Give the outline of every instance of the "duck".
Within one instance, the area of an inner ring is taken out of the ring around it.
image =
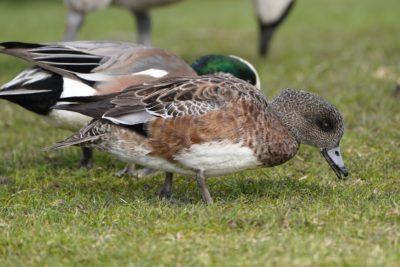
[[[195,177],[204,202],[208,204],[214,203],[205,181],[209,177],[220,176],[258,167],[273,167],[284,163],[294,157],[301,144],[311,145],[319,149],[338,178],[346,177],[348,173],[341,154],[339,144],[344,132],[343,118],[337,108],[322,98],[310,92],[287,89],[282,90],[272,101],[268,101],[258,88],[229,74],[223,74],[177,77],[152,82],[128,88],[122,92],[106,96],[66,98],[67,104],[55,105],[54,109],[74,111],[95,118],[92,122],[70,137],[48,148],[48,150],[63,148],[71,146],[88,146],[107,152],[123,160],[165,171],[165,179],[159,195],[163,198],[171,199],[173,174],[176,173]]]
[[[70,42],[39,44],[33,43],[11,42],[0,43],[0,53],[17,57],[29,62],[34,66],[23,71],[12,80],[0,87],[0,99],[4,99],[14,103],[38,115],[54,127],[75,132],[89,123],[92,118],[75,112],[51,109],[51,107],[59,102],[61,98],[81,96],[103,95],[118,92],[132,85],[139,84],[153,80],[175,76],[203,74],[217,72],[229,72],[260,87],[259,76],[255,69],[248,61],[236,56],[211,54],[200,57],[191,66],[174,54],[163,49],[147,47],[130,43],[109,41],[76,41]],[[92,167],[92,152],[90,148],[82,147],[81,167],[88,168]],[[129,166],[116,174],[120,175],[127,174],[135,175],[133,167]]]
[[[166,5],[178,2],[181,0],[64,0],[67,7],[67,21],[64,36],[64,41],[74,41],[78,33],[84,22],[86,13],[104,8],[111,4],[120,7],[129,9],[136,20],[138,36],[137,42],[150,47],[151,43],[150,33],[151,31],[151,18],[149,10],[155,7]]]
[[[269,46],[273,36],[276,30],[287,17],[291,10],[296,0],[253,0],[253,5],[255,13],[257,18],[260,31],[259,40],[259,56],[266,56],[269,50]]]

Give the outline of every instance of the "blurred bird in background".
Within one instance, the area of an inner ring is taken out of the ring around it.
[[[254,7],[255,11],[258,21],[260,30],[259,53],[262,57],[268,54],[269,47],[272,37],[274,33],[278,27],[287,16],[292,8],[295,0],[253,0]]]
[[[160,6],[171,4],[182,0],[64,0],[68,10],[66,27],[64,37],[64,41],[72,41],[77,39],[77,35],[83,24],[86,13],[102,9],[110,5],[114,5],[124,8],[129,9],[135,18],[137,27],[137,43],[149,46],[151,45],[151,22],[150,9]],[[262,57],[268,54],[269,46],[275,31],[290,12],[294,4],[295,0],[253,0],[253,5],[260,29],[259,46],[259,53]]]
[[[180,1],[181,0],[64,0],[68,10],[67,19],[67,23],[64,38],[65,41],[71,41],[75,40],[79,31],[83,24],[86,13],[104,8],[111,4],[121,7],[129,9],[136,20],[138,36],[137,39],[137,43],[149,46],[151,43],[151,19],[149,10],[152,8]]]

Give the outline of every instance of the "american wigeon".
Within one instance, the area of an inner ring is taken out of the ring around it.
[[[166,171],[165,183],[160,193],[163,197],[171,197],[172,173],[195,175],[205,203],[213,203],[206,184],[206,177],[218,176],[256,167],[272,167],[286,162],[295,155],[301,143],[312,145],[319,149],[339,178],[348,174],[342,159],[339,147],[339,143],[344,132],[343,118],[335,107],[316,95],[307,92],[285,89],[269,103],[259,90],[250,84],[227,74],[168,79],[130,88],[123,92],[108,96],[73,98],[65,99],[74,103],[54,107],[58,109],[75,111],[96,118],[91,123],[69,138],[51,147],[60,148],[73,145],[94,147],[112,154],[124,160]]]
[[[255,84],[259,84],[258,74],[250,64],[242,59],[233,56],[215,55],[206,55],[193,63],[193,68],[174,54],[159,48],[151,48],[123,42],[91,41],[72,42],[45,44],[35,44],[12,42],[0,43],[0,52],[21,58],[33,64],[35,67],[24,71],[11,81],[0,87],[0,97],[15,103],[43,117],[46,121],[59,128],[76,131],[87,124],[92,118],[73,112],[49,109],[62,98],[66,97],[100,95],[118,92],[130,86],[161,78],[190,75],[196,75],[197,70],[200,74],[219,72],[228,72]],[[83,148],[83,156],[81,160],[81,167],[91,167],[92,152],[89,148]],[[132,171],[128,167],[127,172]]]
[[[269,49],[269,45],[272,37],[277,28],[287,16],[291,10],[295,0],[253,0],[253,4],[258,21],[260,32],[259,54],[263,56],[267,54]]]
[[[68,9],[67,16],[67,21],[64,39],[66,41],[71,41],[75,40],[78,33],[83,24],[86,13],[104,8],[109,5],[112,4],[120,7],[129,9],[136,20],[138,35],[137,42],[147,46],[151,44],[150,32],[151,30],[151,19],[149,11],[152,8],[177,2],[181,0],[64,0],[65,3]]]

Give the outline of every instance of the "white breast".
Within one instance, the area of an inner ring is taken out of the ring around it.
[[[191,146],[191,148],[176,156],[174,159],[187,168],[194,170],[203,170],[206,176],[214,176],[223,175],[251,168],[254,168],[261,165],[254,153],[250,148],[244,146],[240,143],[233,144],[226,142],[210,142],[203,144],[198,144]]]
[[[192,175],[196,174],[193,171],[182,168],[162,158],[154,157],[149,155],[150,150],[144,146],[139,146],[135,144],[131,149],[127,149],[131,145],[121,138],[118,142],[106,143],[97,145],[97,149],[98,148],[114,155],[123,161],[129,162],[133,162],[137,164],[145,166],[154,169],[183,174]]]
[[[161,158],[154,157],[149,155],[150,150],[146,147],[135,144],[133,146],[128,142],[120,138],[117,142],[113,141],[111,143],[105,142],[97,145],[98,149],[106,151],[116,156],[121,160],[131,162],[149,167],[155,169],[188,175],[194,175],[198,170],[202,170],[206,177],[223,175],[251,168],[255,168],[261,164],[250,148],[242,146],[241,142],[235,144],[224,142],[213,142],[193,145],[190,149],[178,154],[173,158],[178,162],[177,164]]]

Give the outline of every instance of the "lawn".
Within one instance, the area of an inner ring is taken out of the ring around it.
[[[315,92],[336,105],[345,117],[346,128],[341,147],[350,174],[347,180],[339,181],[316,149],[304,145],[295,158],[279,167],[247,171],[224,177],[209,178],[208,185],[216,204],[210,206],[204,205],[194,180],[178,175],[172,192],[185,204],[173,205],[157,200],[156,194],[163,182],[162,174],[140,180],[127,177],[117,178],[113,174],[124,165],[112,157],[98,152],[95,156],[95,166],[91,171],[77,169],[79,154],[78,148],[44,153],[41,149],[69,136],[69,132],[53,129],[38,117],[7,101],[0,101],[0,266],[361,266],[400,266],[400,97],[394,94],[395,83],[400,77],[400,29],[399,16],[400,4],[399,0],[338,0],[334,1],[302,0],[297,2],[292,13],[276,35],[268,59],[257,57],[257,30],[250,1],[236,0],[186,0],[181,3],[154,11],[154,45],[173,51],[189,62],[206,53],[236,54],[253,62],[261,75],[263,91],[269,99],[282,88],[289,87]],[[0,41],[48,42],[62,40],[65,11],[60,1],[1,0],[0,5]],[[133,21],[128,11],[111,8],[89,15],[79,38],[86,39],[134,40]],[[14,58],[0,55],[0,84],[8,81],[28,65]]]

